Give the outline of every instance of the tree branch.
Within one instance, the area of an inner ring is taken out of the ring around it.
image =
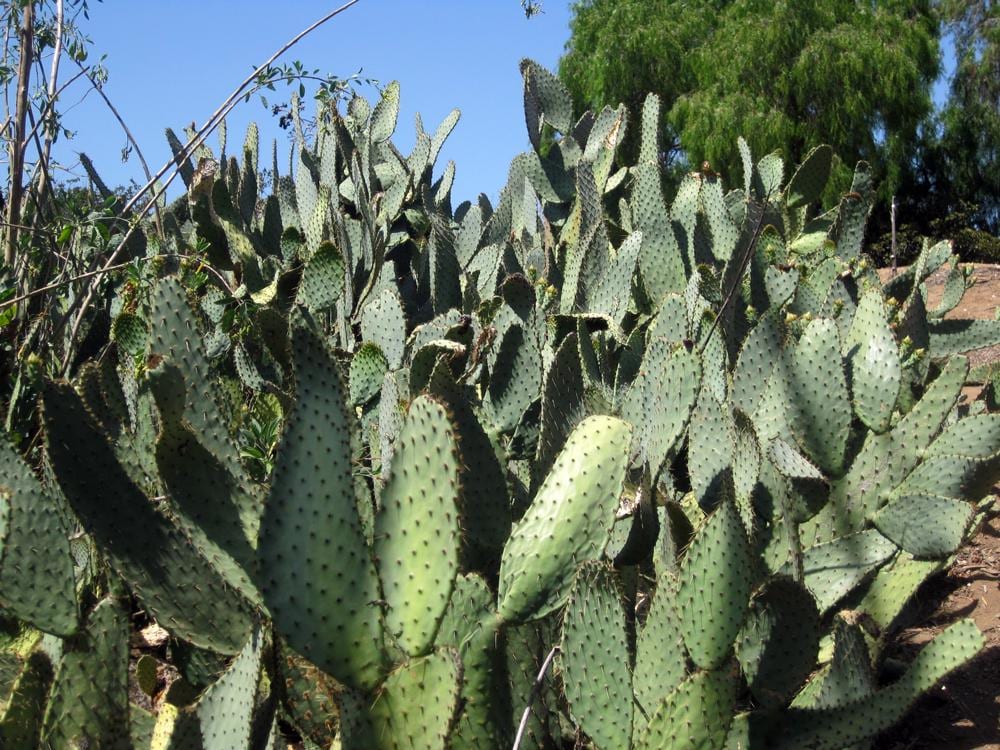
[[[22,172],[26,146],[24,140],[28,101],[28,93],[33,45],[33,2],[30,1],[24,5],[20,35],[20,52],[15,119],[15,133],[11,145],[10,170],[10,192],[8,198],[8,224],[13,225],[19,223],[21,202],[23,194]],[[4,256],[4,264],[10,268],[14,264],[18,235],[17,226],[8,226]]]
[[[153,190],[153,194],[140,211],[140,215],[145,214],[166,190],[169,185],[179,172],[179,167],[175,166],[191,155],[217,127],[226,114],[236,105],[246,90],[274,61],[311,32],[361,1],[350,0],[343,5],[327,14],[312,24],[283,45],[265,62],[256,68],[229,96],[195,134],[177,156],[170,159],[142,189],[135,194],[122,210],[123,214],[131,210],[147,192]],[[96,281],[92,281],[76,310],[61,368],[65,375],[71,360],[72,342],[77,334],[83,318],[96,290]],[[134,223],[127,232],[105,263],[99,273],[105,273],[112,267],[133,234],[139,223]],[[173,173],[159,190],[154,190],[157,181],[173,168]]]
[[[559,651],[559,646],[554,646],[547,655],[539,671],[529,696],[527,704],[522,714],[518,729],[512,748],[512,750],[518,750],[526,729],[532,705],[540,692],[547,671],[555,656]]]
[[[121,115],[109,98],[103,88],[98,84],[89,68],[85,67],[80,61],[74,60],[93,87],[98,93],[120,125],[127,139],[134,149],[139,160],[145,176],[148,182],[154,179],[140,147]],[[158,199],[151,204],[155,214],[155,220],[158,236],[163,240],[164,232]]]

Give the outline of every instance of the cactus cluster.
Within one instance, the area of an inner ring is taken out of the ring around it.
[[[287,175],[273,161],[271,193],[261,200],[258,134],[251,126],[238,158],[206,151],[180,167],[189,192],[162,212],[170,248],[200,247],[217,276],[199,276],[186,261],[167,262],[147,297],[118,306],[111,355],[81,367],[72,381],[40,381],[44,450],[35,466],[0,445],[0,738],[4,747],[269,748],[293,738],[309,747],[446,749],[579,746],[603,748],[861,748],[901,718],[922,692],[979,652],[983,637],[969,620],[945,630],[889,685],[879,679],[883,652],[907,602],[925,578],[944,568],[990,508],[990,489],[1000,474],[1000,417],[958,399],[970,371],[961,351],[1000,341],[1000,323],[944,320],[966,288],[958,272],[941,307],[928,312],[924,280],[955,260],[947,243],[927,248],[912,268],[883,285],[860,250],[874,192],[864,163],[837,207],[816,213],[830,173],[831,149],[817,147],[786,181],[784,162],[773,153],[755,163],[743,141],[744,183],[728,192],[710,168],[688,174],[671,202],[660,188],[657,97],[642,108],[639,163],[624,166],[617,152],[629,120],[623,106],[573,119],[571,98],[551,72],[524,61],[524,105],[531,150],[515,158],[500,198],[452,206],[453,164],[434,170],[457,111],[431,135],[418,119],[416,144],[408,156],[393,146],[400,87],[391,83],[374,106],[356,96],[344,112],[323,108],[308,142],[299,121]],[[283,422],[270,476],[255,482],[242,452],[234,402],[272,398]],[[130,623],[163,627],[169,636],[140,670],[129,671]],[[154,700],[137,701],[132,679]]]

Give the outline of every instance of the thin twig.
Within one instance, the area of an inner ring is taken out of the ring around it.
[[[33,2],[27,2],[22,11],[22,22],[20,34],[20,56],[16,99],[15,132],[11,147],[10,169],[9,173],[11,182],[8,199],[8,222],[12,224],[17,223],[20,218],[20,210],[23,193],[22,173],[25,149],[24,137],[28,103],[28,93],[33,45]],[[17,229],[9,226],[4,251],[4,265],[13,268],[18,236]]]
[[[146,193],[153,189],[157,182],[173,167],[173,173],[163,186],[153,194],[140,211],[140,215],[145,214],[151,206],[164,192],[179,172],[179,165],[193,153],[218,126],[222,119],[238,102],[248,87],[278,58],[307,35],[325,23],[359,2],[361,0],[351,0],[312,24],[287,42],[264,63],[256,68],[229,96],[175,158],[170,159],[143,188],[138,191],[122,209],[123,214],[128,213]],[[71,359],[72,343],[78,332],[83,318],[96,290],[96,283],[91,282],[77,309],[72,325],[61,369],[65,375]],[[138,225],[134,222],[99,272],[103,273],[109,270],[125,247]]]
[[[312,24],[287,42],[266,61],[255,69],[226,99],[195,134],[176,157],[169,160],[143,188],[136,193],[123,209],[125,213],[135,207],[144,194],[153,188],[156,181],[162,178],[177,162],[190,157],[194,152],[215,129],[219,123],[244,94],[245,90],[278,58],[307,35],[325,23],[354,5],[361,0],[349,0],[349,1]],[[145,206],[148,210],[149,203]]]
[[[196,261],[215,276],[227,293],[232,297],[233,291],[225,277],[219,271],[209,264],[201,257],[178,253],[163,253],[124,262],[110,267],[98,269],[82,273],[47,285],[4,301],[0,302],[0,311],[23,301],[78,281],[84,280],[126,268],[136,261],[140,262],[157,259],[174,258],[180,258]]]
[[[152,181],[153,177],[139,145],[119,112],[107,95],[102,86],[97,83],[90,70],[77,60],[73,60],[87,77],[92,86],[96,90],[120,125],[125,134],[127,139],[134,149],[142,167],[147,181]],[[152,204],[155,215],[155,222],[158,236],[161,240],[165,237],[158,199]]]
[[[47,229],[34,227],[22,224],[11,224],[5,221],[0,221],[0,226],[8,227],[13,226],[20,230],[32,232],[38,234],[46,234],[51,236],[55,236],[55,232]]]
[[[38,123],[43,123],[49,118],[49,109],[54,109],[58,94],[58,76],[63,43],[64,0],[57,0],[56,5],[55,34],[54,48],[49,77],[47,92],[48,100],[46,110],[40,118]],[[55,135],[52,129],[48,129],[45,137],[44,150],[39,152],[39,157],[42,165],[38,184],[36,201],[39,207],[38,215],[41,215],[40,207],[49,186],[50,176],[48,167]]]
[[[81,72],[74,75],[58,87],[55,93],[55,97],[49,100],[41,110],[41,116],[37,123],[32,126],[32,130],[25,134],[23,146],[27,146],[27,141],[33,137],[41,126],[45,121],[54,107],[54,103],[63,92],[77,80],[85,75],[85,72]]]
[[[518,750],[522,739],[526,729],[532,705],[540,692],[547,671],[555,656],[559,651],[559,646],[554,646],[547,655],[541,667],[530,692],[527,704],[523,712],[516,736],[511,750]]]
[[[700,353],[703,355],[727,307],[735,296],[736,291],[753,255],[764,225],[764,221],[770,201],[770,192],[765,197],[761,208],[761,212],[748,245],[743,256],[740,260],[738,272],[734,278],[732,286],[722,303],[709,331],[703,341]]]

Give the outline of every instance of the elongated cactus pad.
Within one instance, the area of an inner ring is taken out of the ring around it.
[[[628,668],[628,647],[625,629],[625,618],[613,572],[606,563],[592,562],[581,566],[574,583],[563,619],[560,649],[564,688],[574,720],[598,748],[621,748],[630,745],[632,725],[633,698],[631,674]]]
[[[458,568],[459,539],[459,516],[457,504],[459,468],[452,423],[442,404],[428,397],[420,397],[412,403],[398,439],[391,474],[381,494],[381,506],[375,520],[374,549],[386,604],[385,622],[390,636],[411,656],[421,656],[430,649],[450,596]]]
[[[303,323],[293,328],[292,347],[298,396],[281,440],[270,494],[262,521],[258,548],[262,592],[278,629],[295,650],[341,681],[357,687],[373,687],[383,670],[379,585],[356,506],[351,464],[351,435],[354,421],[345,404],[346,394],[340,375],[325,346]]]
[[[562,605],[568,593],[576,564],[596,558],[607,541],[624,478],[631,430],[627,423],[611,417],[588,417],[572,432],[524,517],[516,524],[504,549],[500,572],[498,615],[510,623],[541,617]]]

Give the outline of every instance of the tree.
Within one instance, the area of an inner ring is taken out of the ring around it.
[[[947,0],[941,4],[943,20],[955,43],[956,67],[948,101],[941,115],[940,153],[941,167],[940,184],[946,191],[948,207],[952,211],[963,203],[978,206],[971,223],[977,228],[995,234],[1000,233],[1000,8],[991,0]]]
[[[888,195],[909,165],[919,126],[932,110],[930,88],[938,72],[938,26],[929,2],[840,0],[734,0],[582,0],[573,5],[572,33],[559,72],[578,103],[593,106],[625,101],[633,112],[648,90],[659,94],[664,104],[665,159],[671,163],[698,164],[706,159],[732,183],[742,174],[735,142],[743,134],[756,154],[779,149],[789,163],[797,163],[814,144],[830,143],[840,158],[833,185],[842,190],[857,159],[871,161]]]
[[[572,95],[577,112],[625,103],[633,117],[638,114],[648,92],[658,93],[663,103],[662,141],[664,166],[674,166],[682,150],[680,136],[669,117],[670,106],[686,92],[693,90],[696,81],[689,52],[711,38],[712,24],[718,17],[717,3],[701,2],[688,3],[675,0],[584,0],[572,6],[571,35],[559,64],[559,74]],[[632,128],[624,148],[628,158],[634,157],[637,128]]]

